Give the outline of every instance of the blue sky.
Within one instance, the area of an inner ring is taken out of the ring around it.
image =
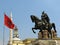
[[[14,24],[17,25],[17,26],[19,30],[19,32],[18,32],[21,40],[28,38],[37,38],[38,35],[37,35],[38,31],[35,32],[37,32],[35,35],[32,31],[31,28],[35,26],[34,25],[31,20],[30,17],[30,15],[34,15],[40,18],[41,16],[42,11],[45,11],[48,15],[50,18],[50,22],[53,23],[53,21],[56,25],[56,28],[58,36],[60,36],[60,0],[0,0],[0,44],[3,45],[3,41],[2,43],[3,39],[3,31],[5,30],[5,45],[6,45],[9,39],[9,30],[6,26],[5,29],[2,28],[5,26],[3,25],[4,21],[4,11],[9,17],[12,10],[13,20]]]

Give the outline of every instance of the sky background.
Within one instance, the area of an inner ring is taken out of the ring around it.
[[[4,30],[3,26],[4,28],[4,11],[9,17],[11,12],[12,12],[13,17],[13,21],[16,26],[17,24],[18,29],[19,33],[18,31],[20,37],[18,37],[22,40],[26,39],[27,38],[37,38],[38,34],[37,35],[38,32],[39,31],[35,31],[37,32],[35,35],[32,31],[32,27],[34,27],[34,22],[33,24],[30,18],[30,15],[34,15],[38,17],[39,18],[41,18],[41,15],[42,11],[45,11],[48,15],[50,19],[50,22],[53,23],[54,22],[56,26],[57,34],[59,37],[60,35],[60,0],[0,0],[0,44],[3,45],[3,31],[5,30],[5,38],[4,36],[5,40],[4,43],[5,41],[5,45],[7,45],[9,38],[9,28],[6,27],[6,25]]]

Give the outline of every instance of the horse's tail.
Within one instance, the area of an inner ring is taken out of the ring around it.
[[[52,23],[52,25],[56,33],[56,30],[55,23]]]

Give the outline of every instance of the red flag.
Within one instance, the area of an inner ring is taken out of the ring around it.
[[[15,28],[14,27],[14,25],[11,19],[5,14],[4,15],[4,25],[11,29]]]

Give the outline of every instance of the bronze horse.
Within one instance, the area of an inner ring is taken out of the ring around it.
[[[35,23],[35,27],[32,28],[33,33],[37,33],[33,30],[35,29],[36,31],[38,28],[41,33],[42,31],[43,30],[48,30],[48,31],[51,35],[51,32],[52,26],[56,33],[55,24],[53,23],[46,23],[35,16],[33,15],[30,16],[33,23],[34,22]]]

